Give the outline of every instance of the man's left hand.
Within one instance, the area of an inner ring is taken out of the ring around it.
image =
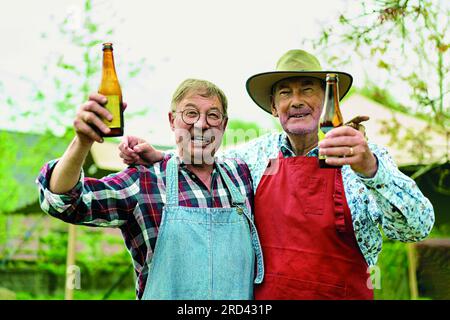
[[[377,171],[377,162],[375,157],[369,148],[367,141],[363,133],[349,126],[343,126],[334,129],[327,133],[324,139],[319,144],[319,154],[327,156],[326,161],[327,164],[335,166],[350,165],[352,170],[366,177],[373,177]]]

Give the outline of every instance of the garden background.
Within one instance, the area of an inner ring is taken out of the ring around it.
[[[413,178],[435,207],[436,224],[429,238],[415,245],[385,240],[379,262],[380,288],[375,290],[376,299],[450,299],[450,165],[449,161],[450,117],[449,95],[450,91],[450,3],[443,0],[368,0],[358,1],[334,0],[226,1],[159,1],[43,0],[36,3],[22,0],[12,3],[1,0],[0,28],[3,44],[0,57],[0,299],[64,299],[69,226],[44,214],[39,207],[35,179],[44,162],[61,156],[74,134],[71,126],[77,108],[100,83],[101,61],[101,43],[114,42],[116,65],[125,100],[129,106],[125,115],[125,133],[144,137],[162,149],[173,148],[172,136],[166,118],[172,92],[183,79],[191,77],[208,79],[223,88],[230,101],[230,122],[227,130],[251,132],[244,140],[281,128],[272,118],[257,108],[245,92],[245,79],[256,73],[274,70],[276,60],[288,49],[303,48],[318,55],[324,67],[346,71],[354,75],[354,87],[342,103],[344,119],[364,113],[372,118],[367,124],[368,140],[387,146],[401,170]],[[129,255],[118,230],[76,227],[75,264],[80,275],[80,287],[72,291],[73,299],[135,299],[134,287],[135,279]],[[93,147],[84,168],[90,176],[100,177],[123,168],[117,153],[118,139],[108,139],[107,143]],[[235,145],[234,136],[224,137],[225,147]]]

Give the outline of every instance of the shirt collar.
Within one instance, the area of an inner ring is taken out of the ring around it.
[[[187,166],[182,157],[181,158],[178,154],[174,156],[177,158],[177,162],[179,166],[179,168],[187,171],[191,172],[187,167]],[[212,174],[214,174],[216,172],[218,163],[217,158],[217,157],[214,158],[213,169]]]
[[[278,149],[281,151],[284,158],[294,157],[296,156],[289,141],[287,134],[284,132],[282,132],[279,137]],[[307,157],[318,157],[318,147],[315,147],[306,154]]]

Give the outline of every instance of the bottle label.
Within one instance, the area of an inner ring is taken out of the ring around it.
[[[103,122],[110,128],[121,128],[121,112],[120,97],[117,95],[107,95],[107,103],[105,107],[112,115],[114,120],[110,121],[103,119]]]
[[[330,127],[326,126],[322,126],[324,127],[319,127],[318,132],[318,140],[319,142],[324,139],[326,134],[331,130],[335,128],[331,126]],[[326,159],[326,156],[324,155],[319,155],[319,159]]]

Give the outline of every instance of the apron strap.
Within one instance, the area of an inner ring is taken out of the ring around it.
[[[334,192],[333,197],[334,201],[335,221],[335,225],[338,232],[342,233],[346,232],[346,227],[344,213],[344,187],[342,181],[342,177],[341,170],[340,168],[335,170],[335,175]]]
[[[216,161],[216,167],[217,167],[220,174],[225,182],[226,186],[230,192],[231,193],[232,201],[232,206],[245,203],[245,199],[241,192],[238,189],[231,179],[228,175],[218,163]]]
[[[176,156],[174,156],[167,162],[166,177],[166,189],[167,205],[172,206],[178,206],[178,160]],[[245,199],[242,194],[221,167],[220,165],[217,165],[218,170],[225,182],[226,187],[227,187],[231,194],[233,206],[245,203]]]
[[[241,208],[244,215],[248,221],[250,226],[250,233],[253,246],[257,260],[257,274],[254,283],[259,284],[262,282],[264,275],[264,271],[263,256],[259,238],[253,220],[245,206],[245,198],[239,190],[219,164],[216,164],[220,174],[224,180],[226,185],[232,196],[232,206]],[[178,206],[178,160],[176,156],[174,156],[167,162],[166,177],[166,188],[167,206]]]
[[[172,156],[169,160],[167,164],[166,175],[166,200],[167,206],[178,206],[179,203],[178,198],[178,160],[176,156]]]

